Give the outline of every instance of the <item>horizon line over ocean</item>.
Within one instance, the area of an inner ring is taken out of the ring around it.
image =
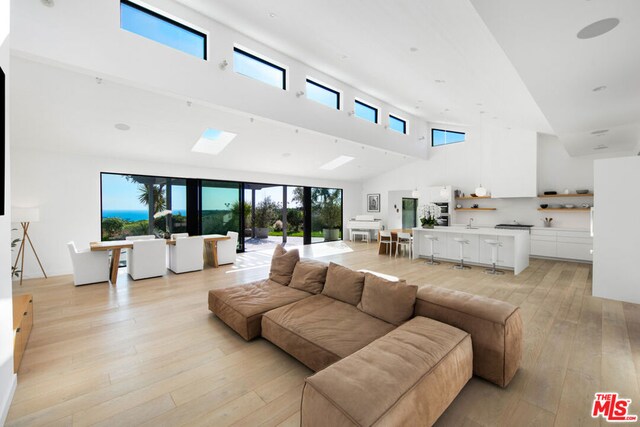
[[[137,221],[146,220],[148,219],[148,210],[102,210],[102,218],[121,218],[121,219],[133,222]],[[173,211],[173,215],[186,215],[186,211],[178,210]]]

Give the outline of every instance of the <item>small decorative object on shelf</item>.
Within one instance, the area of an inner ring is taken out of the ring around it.
[[[479,208],[479,205],[477,204],[474,204],[473,203],[472,208],[476,209]]]
[[[546,216],[543,220],[544,224],[544,227],[551,227],[551,223],[553,220],[553,218],[548,218]]]
[[[487,190],[480,184],[475,190],[475,195],[479,197],[483,197],[487,195]]]
[[[441,214],[441,207],[432,203],[428,204],[421,207],[422,213],[422,217],[420,218],[421,224],[423,228],[434,228],[435,225],[437,225],[437,220]]]

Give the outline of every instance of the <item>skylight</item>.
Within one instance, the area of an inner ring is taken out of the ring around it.
[[[341,155],[333,160],[321,166],[320,169],[327,170],[333,170],[355,159],[354,157],[343,155]]]
[[[219,154],[237,135],[233,133],[219,130],[211,128],[207,128],[203,133],[192,149],[192,151],[215,155]]]

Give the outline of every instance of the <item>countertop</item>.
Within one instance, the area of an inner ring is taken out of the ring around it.
[[[590,232],[590,229],[586,228],[580,228],[558,227],[545,227],[535,226],[531,228],[534,230],[559,231],[563,231],[584,232]]]
[[[430,231],[448,233],[453,233],[470,234],[481,235],[504,236],[510,236],[529,235],[529,230],[523,230],[497,229],[490,227],[480,227],[472,229],[468,229],[464,227],[453,226],[449,227],[445,226],[437,226],[432,229],[426,229],[419,227],[413,228],[413,232],[420,231]]]

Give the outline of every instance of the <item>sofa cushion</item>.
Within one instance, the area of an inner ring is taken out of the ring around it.
[[[268,279],[243,285],[211,290],[209,294],[209,308],[216,316],[233,329],[246,340],[250,340],[260,335],[261,317],[264,312],[302,299],[311,296],[306,292],[285,286]]]
[[[360,301],[364,284],[364,273],[358,272],[337,264],[331,262],[329,265],[326,279],[322,294],[327,296],[347,303],[356,306]]]
[[[393,325],[363,313],[354,306],[323,295],[316,295],[265,313],[262,319],[262,336],[278,346],[313,370],[317,371],[351,354],[394,329]]]
[[[468,332],[472,336],[474,374],[494,383],[502,387],[506,387],[516,374],[521,362],[523,346],[523,327],[519,308],[509,303],[481,296],[434,286],[425,285],[418,290],[415,308],[415,315],[428,317],[454,326]]]
[[[293,288],[303,290],[314,294],[318,294],[322,292],[326,278],[328,268],[327,264],[319,261],[309,260],[300,260],[295,266],[289,286]]]
[[[288,251],[280,245],[277,245],[273,253],[269,278],[278,283],[285,286],[289,285],[295,267],[300,258],[298,250],[295,249]]]
[[[413,316],[415,302],[417,290],[417,286],[413,285],[408,285],[405,280],[395,281],[390,281],[376,275],[369,273],[365,273],[365,278],[363,291],[361,300],[357,308],[366,313],[380,319],[398,326]]]
[[[423,317],[416,317],[353,354],[306,379],[301,406],[301,425],[354,426],[395,426],[432,425],[451,403],[472,376],[472,348],[469,334],[451,326]]]

